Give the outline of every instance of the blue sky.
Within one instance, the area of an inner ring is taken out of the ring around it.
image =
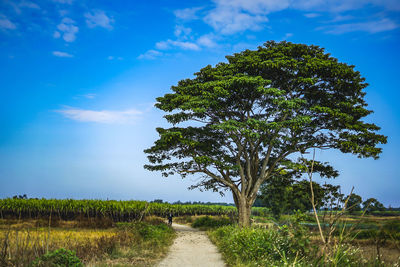
[[[254,49],[268,40],[287,40],[292,42],[319,45],[341,61],[355,65],[370,85],[366,90],[366,99],[374,113],[366,119],[382,127],[381,133],[390,137],[379,160],[363,159],[333,151],[317,152],[317,159],[331,162],[341,173],[333,183],[341,185],[344,193],[348,193],[354,184],[356,193],[364,198],[375,197],[386,205],[400,206],[400,173],[398,165],[398,149],[400,145],[399,69],[400,25],[400,0],[350,0],[344,1],[292,0],[132,1],[84,1],[71,0],[11,1],[0,0],[0,126],[0,198],[26,193],[29,197],[137,199],[150,200],[159,198],[169,201],[231,201],[231,195],[224,198],[210,192],[188,191],[187,187],[198,178],[194,177],[183,180],[178,177],[162,178],[159,173],[152,173],[142,169],[147,159],[142,149],[149,148],[157,137],[155,127],[166,125],[162,118],[163,114],[153,107],[155,98],[169,92],[169,88],[181,79],[193,77],[193,73],[207,65],[225,61],[224,56],[247,49]]]

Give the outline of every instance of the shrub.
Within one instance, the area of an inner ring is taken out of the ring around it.
[[[224,255],[230,265],[239,264],[254,264],[264,266],[272,266],[278,264],[285,264],[302,261],[306,256],[306,245],[309,243],[299,242],[289,230],[288,227],[281,227],[277,230],[272,229],[250,228],[240,228],[233,226],[224,226],[210,233],[211,237]]]
[[[233,224],[232,223],[232,221],[227,217],[221,217],[213,218],[209,216],[204,216],[206,217],[201,217],[196,219],[192,224],[193,227],[196,228],[206,229],[210,228],[214,228],[224,226]]]
[[[67,250],[67,249],[62,248],[51,252],[49,252],[36,259],[32,264],[31,266],[34,267],[66,267],[64,266],[73,267],[83,267],[83,265],[81,261],[76,255],[74,251]]]

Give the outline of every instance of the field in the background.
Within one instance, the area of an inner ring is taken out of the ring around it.
[[[151,203],[144,201],[129,201],[97,200],[49,199],[18,199],[8,198],[6,199],[0,199],[0,218],[34,219],[38,219],[51,217],[63,220],[80,220],[83,218],[91,219],[92,218],[98,219],[107,218],[115,222],[119,222],[140,220],[144,215],[151,215],[164,217],[171,212],[174,216],[193,215],[223,215],[234,216],[237,212],[236,208],[232,206],[212,205],[186,205],[163,203]],[[255,215],[264,215],[268,212],[266,208],[253,208],[251,212]]]

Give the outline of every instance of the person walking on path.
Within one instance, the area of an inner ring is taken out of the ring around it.
[[[172,222],[173,214],[170,212],[167,217],[168,217],[168,224],[171,225],[172,225]]]

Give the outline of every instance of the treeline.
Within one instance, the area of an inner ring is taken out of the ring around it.
[[[297,180],[292,177],[284,177],[280,176],[270,180],[262,186],[254,206],[267,207],[277,219],[283,214],[290,214],[298,210],[303,212],[312,211],[310,183],[308,180]],[[319,184],[312,181],[316,209],[321,211],[326,210],[341,210],[347,199],[346,211],[354,214],[363,212],[376,215],[389,216],[397,214],[400,208],[385,208],[383,204],[374,198],[370,198],[363,200],[362,197],[354,193],[350,195],[342,194],[341,189],[339,185],[335,186],[330,184]]]
[[[226,206],[236,206],[232,203],[218,202],[207,202],[195,201],[191,202],[191,201],[182,202],[180,200],[176,201],[169,204],[178,205],[209,205]],[[165,202],[161,199],[156,199],[150,202],[153,203],[170,203],[166,201]]]

